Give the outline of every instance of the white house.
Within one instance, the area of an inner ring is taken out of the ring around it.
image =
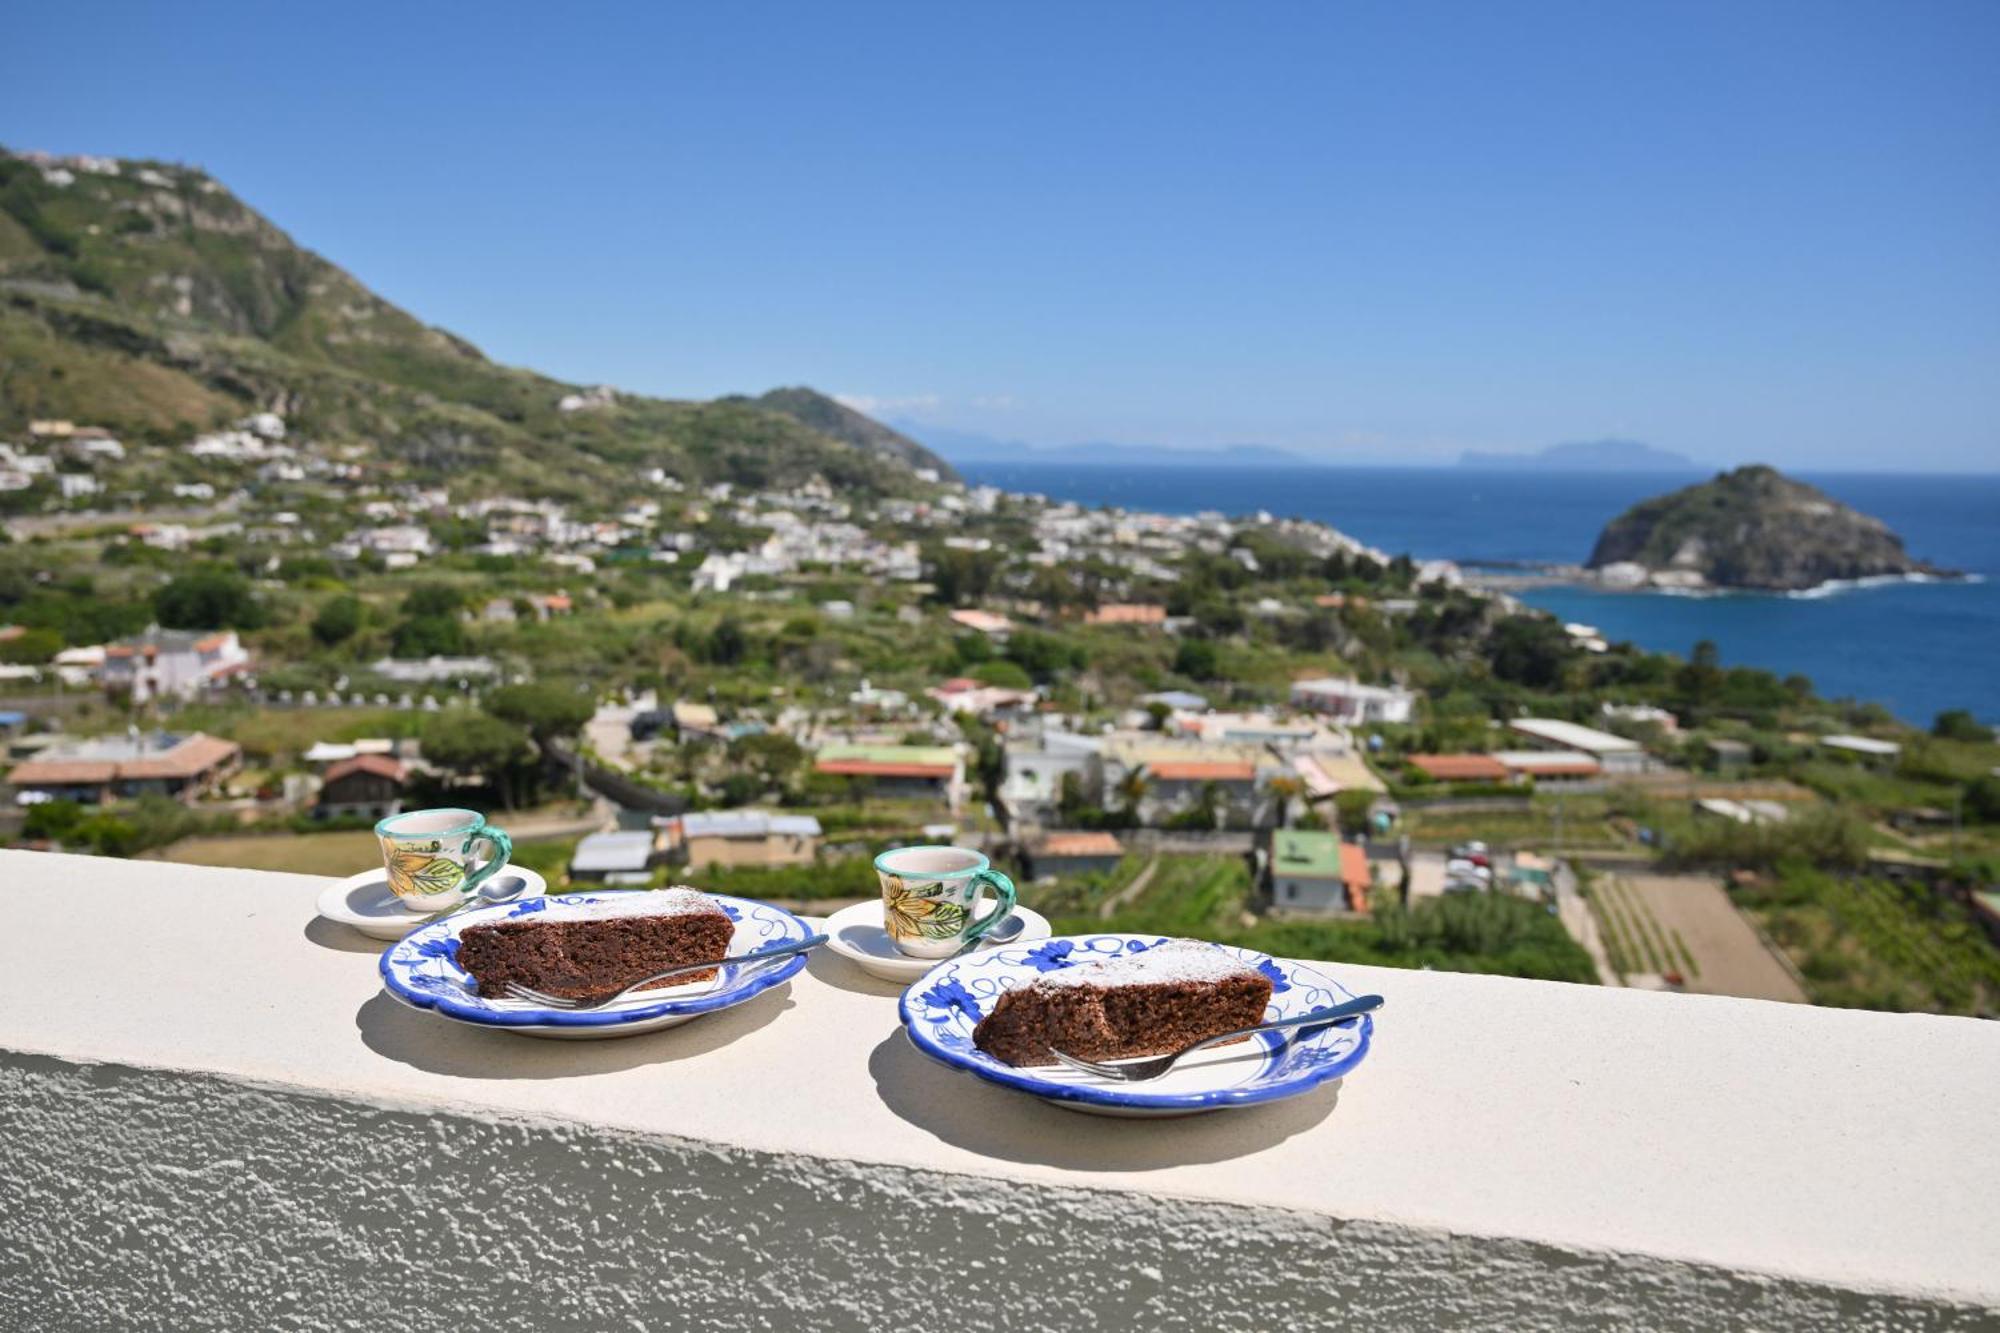
[[[1415,700],[1414,693],[1399,687],[1366,685],[1355,680],[1329,677],[1297,681],[1290,688],[1293,706],[1326,714],[1342,721],[1359,724],[1402,724],[1410,720]]]
[[[1636,773],[1645,771],[1651,764],[1640,742],[1561,719],[1514,718],[1508,725],[1514,731],[1556,749],[1582,753],[1595,759],[1603,773],[1610,774]]]
[[[129,696],[135,704],[162,696],[186,699],[249,669],[250,657],[234,631],[198,632],[163,630],[154,627],[143,634],[107,646],[100,677],[107,693]]]

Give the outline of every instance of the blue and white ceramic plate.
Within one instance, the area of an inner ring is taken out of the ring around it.
[[[532,1036],[571,1039],[627,1036],[677,1025],[705,1013],[740,1004],[792,977],[807,964],[804,952],[773,963],[733,965],[712,980],[638,993],[596,1011],[565,1011],[515,999],[491,999],[478,996],[472,978],[456,964],[459,936],[470,926],[533,915],[546,907],[549,899],[538,899],[469,910],[411,932],[383,953],[379,968],[385,986],[394,998],[453,1020]],[[728,953],[739,954],[805,939],[813,932],[796,916],[770,904],[718,894],[713,896],[736,924]],[[563,895],[569,901],[600,901],[629,890]]]
[[[1164,936],[1104,934],[1060,937],[1016,948],[1003,947],[943,962],[910,987],[900,1001],[905,1030],[918,1049],[944,1064],[1074,1110],[1117,1116],[1167,1116],[1253,1105],[1295,1095],[1347,1074],[1367,1055],[1372,1037],[1372,1015],[1341,1024],[1254,1035],[1248,1040],[1191,1054],[1164,1077],[1141,1084],[1110,1081],[1061,1066],[1013,1067],[973,1047],[972,1032],[1003,992],[1030,983],[1043,973],[1134,953],[1164,942]],[[1348,988],[1310,967],[1241,948],[1217,946],[1262,970],[1274,983],[1267,1019],[1306,1012],[1352,998]]]

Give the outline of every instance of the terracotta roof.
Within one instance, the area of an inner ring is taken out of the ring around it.
[[[352,773],[361,772],[372,774],[400,783],[407,778],[407,768],[400,761],[385,755],[375,754],[360,754],[331,766],[324,775],[323,784],[329,784]]]
[[[1510,772],[1505,765],[1486,754],[1414,754],[1407,757],[1407,762],[1433,779],[1441,781],[1504,781]]]
[[[1123,847],[1111,833],[1098,831],[1054,833],[1045,838],[1036,851],[1036,855],[1046,857],[1104,856],[1118,857],[1123,855]]]
[[[1166,618],[1166,607],[1155,604],[1107,604],[1091,611],[1085,616],[1086,623],[1094,625],[1133,624],[1162,624]]]
[[[236,743],[198,733],[161,753],[133,759],[50,758],[29,760],[13,769],[8,776],[9,784],[18,787],[92,785],[124,780],[193,778],[237,756],[241,749]]]
[[[1198,761],[1152,762],[1147,769],[1148,776],[1159,781],[1252,781],[1255,775],[1255,764],[1246,762]]]
[[[116,763],[106,760],[33,759],[16,766],[8,775],[9,784],[18,787],[84,785],[111,781],[116,773]]]
[[[1350,907],[1357,912],[1366,912],[1369,908],[1369,892],[1373,884],[1373,875],[1364,849],[1358,844],[1343,842],[1339,850],[1341,876],[1348,894]]]
[[[815,765],[818,772],[836,775],[938,778],[949,778],[955,766],[948,764],[878,761],[859,759],[822,759]]]
[[[1512,751],[1498,753],[1492,757],[1512,770],[1537,775],[1587,775],[1599,772],[1601,766],[1595,758],[1578,752],[1542,751]]]
[[[199,733],[187,738],[172,749],[157,755],[118,764],[118,777],[123,778],[182,778],[193,777],[240,755],[240,746],[233,742]]]

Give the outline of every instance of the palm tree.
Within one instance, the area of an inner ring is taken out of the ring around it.
[[[1291,800],[1303,791],[1303,784],[1299,779],[1288,776],[1272,777],[1267,784],[1267,791],[1278,801],[1278,827],[1289,826],[1290,818]]]
[[[1127,772],[1117,785],[1117,793],[1124,802],[1126,810],[1137,820],[1138,808],[1148,789],[1150,784],[1143,768],[1136,766]]]

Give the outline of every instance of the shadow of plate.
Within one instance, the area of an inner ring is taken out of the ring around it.
[[[306,924],[303,933],[308,941],[320,947],[341,952],[379,954],[389,948],[393,942],[370,937],[351,927],[316,916]]]
[[[705,1055],[764,1027],[795,1006],[788,982],[731,1008],[706,1013],[675,1027],[625,1037],[594,1040],[559,1040],[538,1038],[459,1022],[407,1006],[379,991],[356,1012],[355,1022],[365,1046],[383,1057],[428,1072],[459,1077],[501,1079],[546,1079],[585,1077],[648,1065],[669,1064]]]
[[[1305,1093],[1279,1101],[1165,1119],[1140,1120],[1108,1118],[1064,1109],[945,1066],[918,1052],[900,1026],[872,1050],[868,1066],[883,1102],[900,1118],[951,1145],[997,1159],[1086,1171],[1145,1171],[1240,1158],[1270,1147],[1326,1122],[1338,1104],[1341,1080],[1337,1079]]]

